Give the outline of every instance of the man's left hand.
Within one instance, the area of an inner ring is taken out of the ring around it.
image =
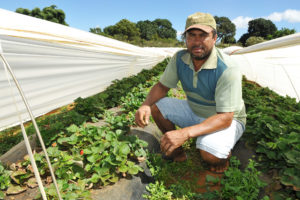
[[[189,138],[188,132],[183,129],[179,129],[181,130],[177,130],[166,132],[162,138],[161,139],[161,150],[168,156],[177,148],[181,146],[184,142],[188,140]]]

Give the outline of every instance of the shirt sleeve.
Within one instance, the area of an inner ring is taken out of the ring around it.
[[[171,59],[168,64],[163,74],[160,79],[160,82],[165,86],[169,88],[176,88],[177,86],[178,81],[179,81],[177,73],[176,61],[177,59],[177,52]]]
[[[225,70],[219,79],[217,83],[216,91],[215,92],[216,108],[216,112],[233,112],[241,110],[243,105],[242,94],[242,76],[240,71],[238,67],[232,67],[234,68],[229,68]]]

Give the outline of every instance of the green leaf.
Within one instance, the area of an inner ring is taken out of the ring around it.
[[[70,132],[74,133],[79,132],[80,128],[79,130],[79,127],[74,124],[73,124],[67,128],[65,129],[69,132]]]
[[[217,183],[218,183],[220,179],[217,177],[212,176],[210,175],[206,175],[206,182]]]
[[[135,156],[140,157],[146,157],[146,153],[144,149],[140,148],[142,149],[139,149],[134,152]]]
[[[78,139],[78,137],[74,134],[70,136],[69,139],[68,143],[74,145],[77,143]]]
[[[69,141],[69,138],[67,137],[63,137],[65,138],[59,138],[57,141],[58,143],[63,145]]]
[[[48,155],[52,157],[58,157],[60,154],[60,149],[59,151],[58,147],[48,147],[47,150]]]
[[[114,137],[112,132],[108,132],[105,137],[107,139],[105,140],[112,141],[113,140],[113,136]]]
[[[100,155],[98,154],[93,154],[89,156],[88,155],[87,159],[89,162],[94,163],[99,159],[100,159]]]
[[[83,149],[84,154],[92,154],[94,152],[90,149]]]
[[[126,165],[122,165],[119,167],[119,171],[124,173],[128,171],[128,167]]]
[[[130,153],[130,148],[128,144],[124,143],[122,143],[119,147],[119,154],[122,155],[126,155]]]
[[[90,179],[89,180],[93,183],[97,183],[99,181],[100,177],[98,174],[94,173]]]
[[[90,171],[92,168],[93,167],[92,164],[86,164],[85,169],[86,171]]]
[[[4,199],[5,195],[6,194],[2,191],[0,191],[0,199]]]
[[[138,173],[139,171],[143,171],[143,170],[140,166],[134,165],[135,166],[130,166],[128,169],[128,173],[134,175]]]
[[[111,181],[109,182],[115,183],[120,179],[116,176],[114,176],[108,180]]]
[[[288,163],[293,164],[299,164],[300,162],[300,152],[295,150],[291,150],[289,151],[284,153],[285,156]]]

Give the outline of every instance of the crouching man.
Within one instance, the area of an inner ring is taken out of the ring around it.
[[[208,163],[212,172],[223,173],[228,167],[228,160],[231,154],[232,149],[244,132],[246,120],[245,106],[242,97],[242,76],[237,65],[231,60],[229,56],[223,54],[220,50],[215,47],[217,36],[215,19],[210,14],[197,12],[191,15],[187,18],[183,37],[186,43],[187,50],[181,50],[174,55],[167,66],[160,80],[151,90],[142,106],[136,111],[135,120],[137,125],[143,127],[147,125],[151,114],[160,130],[165,134],[161,139],[161,148],[165,155],[170,157],[176,161],[182,161],[186,160],[186,155],[181,146],[186,141],[190,138],[197,138],[196,145],[200,155],[204,161]],[[187,100],[183,100],[165,97],[170,88],[176,88],[178,81],[180,81],[187,98]],[[181,128],[176,130],[175,125]]]

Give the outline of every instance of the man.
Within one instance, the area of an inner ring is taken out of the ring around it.
[[[231,59],[215,47],[217,37],[216,30],[216,23],[214,19],[210,14],[198,12],[189,16],[186,21],[185,31],[183,34],[186,44],[187,50],[183,50],[176,53],[167,66],[159,82],[152,88],[145,101],[135,114],[136,125],[143,127],[148,124],[150,113],[157,125],[164,134],[161,140],[161,148],[165,155],[171,157],[176,161],[184,161],[186,157],[181,145],[190,138],[197,138],[196,144],[196,148],[200,150],[200,155],[204,161],[208,163],[212,172],[221,173],[227,169],[232,148],[241,136],[245,128],[246,118],[245,108],[242,96],[242,77],[238,67]],[[165,97],[170,88],[176,88],[178,81],[180,81],[187,96],[187,100],[182,100]],[[181,128],[176,130],[175,125]]]

